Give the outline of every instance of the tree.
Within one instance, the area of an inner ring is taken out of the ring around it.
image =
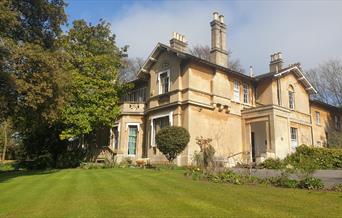
[[[321,64],[316,68],[309,70],[306,74],[308,78],[315,88],[316,88],[319,94],[312,96],[313,98],[324,102],[330,104],[337,106],[342,106],[342,60],[330,60]]]
[[[196,45],[189,49],[189,53],[201,59],[205,60],[210,61],[210,47],[207,45]],[[234,59],[230,56],[232,56],[232,52],[230,49],[228,52],[228,67],[233,70],[241,73],[245,73],[245,71],[242,66],[239,59]]]
[[[9,119],[13,122],[13,126],[20,135],[23,140],[25,153],[31,160],[43,153],[59,146],[60,142],[55,136],[55,129],[57,132],[58,121],[61,109],[65,100],[64,96],[65,94],[64,90],[68,83],[68,67],[65,60],[67,56],[63,50],[59,49],[56,43],[62,32],[61,26],[66,22],[66,15],[64,11],[65,3],[61,0],[4,0],[0,2],[1,13],[0,14],[0,99],[1,107],[0,120],[5,120]],[[38,135],[43,137],[36,137]]]
[[[66,127],[60,135],[61,139],[67,139],[89,133],[98,128],[105,126],[112,127],[120,112],[119,103],[120,93],[123,87],[119,84],[118,79],[119,70],[121,66],[121,58],[126,50],[126,48],[120,49],[116,46],[115,39],[115,35],[111,34],[109,23],[101,20],[97,25],[88,24],[83,20],[77,20],[73,22],[73,26],[61,41],[65,50],[71,57],[70,62],[73,68],[70,80],[72,81],[69,91],[70,97],[62,114],[62,120]]]
[[[190,137],[189,133],[185,128],[181,127],[172,126],[170,127],[166,127],[162,129],[157,133],[156,138],[157,147],[165,156],[169,161],[170,163],[184,150],[188,143],[190,139]]]

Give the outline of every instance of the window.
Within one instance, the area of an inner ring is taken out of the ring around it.
[[[238,102],[240,101],[240,85],[238,81],[234,81],[234,100]]]
[[[338,130],[340,130],[341,125],[340,122],[340,116],[337,115],[336,114],[334,119],[335,121],[335,128]]]
[[[159,73],[158,77],[159,87],[159,94],[163,94],[169,92],[170,90],[170,71],[168,71],[170,70]]]
[[[152,129],[153,127],[152,134],[152,146],[156,145],[155,144],[155,137],[159,130],[166,127],[170,126],[169,116],[165,116],[157,118],[156,118],[152,120]]]
[[[245,103],[249,103],[249,85],[247,84],[243,84],[243,102]]]
[[[294,110],[295,106],[295,102],[294,93],[295,92],[289,91],[289,108],[293,110]]]
[[[297,128],[290,127],[292,128],[290,128],[291,134],[291,147],[292,151],[296,151],[295,150],[298,145],[298,139]]]
[[[295,109],[295,96],[294,87],[291,85],[289,85],[288,90],[289,104],[289,108],[293,110]]]
[[[138,126],[134,125],[129,125],[128,127],[129,131],[128,148],[128,155],[135,155],[136,153],[137,134],[138,130]]]
[[[316,124],[319,125],[320,125],[320,112],[316,111]]]
[[[146,87],[142,87],[142,88],[135,89],[130,91],[123,96],[123,102],[145,102],[146,100]]]
[[[119,130],[118,126],[115,126],[112,131],[113,136],[112,134],[113,140],[112,138],[114,145],[114,149],[118,149],[119,145]]]

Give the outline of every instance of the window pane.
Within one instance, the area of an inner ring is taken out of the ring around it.
[[[244,84],[243,87],[244,101],[244,103],[249,103],[249,88],[248,84]]]
[[[238,81],[234,81],[234,100],[236,101],[240,101],[240,91],[239,82]]]

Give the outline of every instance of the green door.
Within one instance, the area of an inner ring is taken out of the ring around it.
[[[132,126],[134,125],[130,126],[129,127],[129,132],[128,149],[128,155],[134,155],[136,154],[136,150],[137,134],[137,126]]]

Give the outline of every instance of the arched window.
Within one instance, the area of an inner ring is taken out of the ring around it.
[[[288,91],[289,99],[289,108],[293,110],[295,109],[295,94],[294,89],[292,85],[289,85]]]

